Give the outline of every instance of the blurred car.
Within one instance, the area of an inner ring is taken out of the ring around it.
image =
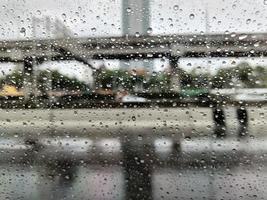
[[[136,96],[132,95],[126,95],[122,97],[121,100],[123,102],[128,102],[126,103],[131,102],[139,102],[144,103],[142,102],[147,102],[146,98]]]
[[[146,98],[133,95],[129,94],[129,92],[127,91],[118,91],[116,95],[116,98],[115,98],[117,102],[132,103],[140,103],[147,102],[147,99]]]
[[[248,102],[246,101],[252,102],[267,101],[267,95],[265,94],[236,94],[238,95],[234,95],[233,99],[239,101],[244,101]]]

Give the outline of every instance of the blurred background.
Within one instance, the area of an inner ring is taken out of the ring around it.
[[[30,70],[32,80],[25,80],[25,64],[17,57],[26,55],[17,50],[4,50],[13,55],[9,57],[2,56],[1,69],[1,97],[12,96],[12,100],[19,97],[29,99],[28,95],[50,97],[50,102],[31,102],[31,107],[40,107],[51,106],[51,99],[58,104],[66,104],[61,97],[65,95],[84,95],[93,101],[97,101],[94,95],[89,98],[88,94],[100,94],[104,97],[108,95],[111,102],[116,101],[139,101],[143,102],[148,99],[154,101],[151,94],[166,93],[172,93],[179,94],[180,101],[191,99],[201,93],[215,93],[214,89],[238,88],[234,96],[232,91],[225,90],[220,91],[234,100],[255,100],[259,98],[264,101],[266,79],[265,72],[266,59],[263,55],[255,56],[251,55],[238,57],[220,56],[215,57],[206,52],[206,56],[190,57],[179,56],[175,63],[175,71],[168,56],[164,55],[143,58],[133,57],[129,59],[119,59],[118,55],[111,59],[107,56],[97,59],[80,54],[84,59],[81,63],[79,59],[57,59],[47,57],[41,61],[37,61]],[[107,38],[126,36],[137,38],[141,36],[188,35],[193,38],[202,35],[221,34],[239,41],[246,40],[249,33],[265,33],[266,6],[264,1],[257,1],[252,7],[250,1],[239,2],[233,1],[212,2],[203,0],[199,2],[189,1],[175,1],[171,2],[157,1],[142,1],[138,2],[126,1],[103,1],[98,2],[90,1],[69,2],[55,1],[48,2],[26,1],[20,2],[14,1],[1,1],[2,19],[0,26],[2,30],[1,40],[23,41],[42,40],[64,38],[94,38],[103,37]],[[255,90],[257,94],[251,95],[251,90],[239,90],[243,88],[263,88]],[[262,46],[258,41],[253,41],[252,47]],[[36,46],[40,46],[43,42],[36,42]],[[174,74],[180,74],[178,79]],[[248,53],[254,49],[247,49]],[[114,44],[118,43],[114,38]],[[129,94],[129,97],[121,98]],[[81,105],[85,107],[89,105]]]
[[[0,199],[190,199],[266,199],[267,195],[266,165],[267,143],[266,133],[267,71],[267,0],[261,0],[117,0],[45,0],[1,0],[0,5],[0,142]]]

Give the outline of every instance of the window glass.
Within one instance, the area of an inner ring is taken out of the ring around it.
[[[45,0],[1,0],[0,5],[0,156],[0,199],[163,199],[267,199],[266,157],[267,149],[266,127],[267,95],[267,0],[261,0],[97,0]]]

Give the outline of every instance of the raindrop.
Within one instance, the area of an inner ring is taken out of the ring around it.
[[[20,33],[24,35],[25,37],[26,33],[26,28],[22,27],[20,30]]]
[[[233,31],[230,36],[233,37],[237,36],[236,35],[235,31],[234,33]]]
[[[127,13],[131,13],[132,11],[132,10],[129,6],[126,10]]]
[[[92,32],[96,32],[96,28],[94,27],[92,28],[91,29]]]
[[[246,24],[250,24],[251,20],[252,19],[247,19],[246,22]]]
[[[267,0],[265,0],[263,1],[264,5],[267,5]]]
[[[25,33],[26,31],[26,30],[23,26],[20,30],[21,33]]]
[[[41,15],[41,11],[39,10],[36,11],[38,15]]]
[[[66,18],[66,14],[64,13],[62,13],[62,18],[66,19],[64,18]]]
[[[190,14],[189,17],[191,20],[195,18],[195,15],[194,14]]]
[[[233,60],[231,63],[232,65],[236,65],[236,61]]]
[[[173,9],[176,11],[179,10],[179,6],[178,5],[174,5]]]
[[[245,34],[243,34],[238,37],[239,40],[243,40],[243,39],[247,38],[247,35]]]
[[[141,140],[143,139],[142,135],[138,135],[138,140],[142,141]]]
[[[136,37],[140,37],[140,33],[138,32],[136,32],[135,35]]]
[[[260,45],[260,42],[255,42],[257,43],[253,43],[255,44],[252,46],[257,47]]]
[[[148,34],[151,34],[153,30],[152,28],[148,28],[147,31]]]

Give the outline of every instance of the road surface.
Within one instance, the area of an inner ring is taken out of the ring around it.
[[[239,125],[234,108],[228,106],[225,110],[226,122],[226,136],[217,138],[214,134],[215,126],[212,119],[212,109],[206,108],[114,109],[42,110],[2,110],[0,117],[0,127],[1,131],[0,150],[1,154],[0,163],[0,199],[164,199],[266,199],[267,195],[267,156],[266,112],[267,107],[258,108],[254,107],[248,107],[249,123],[247,130],[248,136],[238,137]]]

